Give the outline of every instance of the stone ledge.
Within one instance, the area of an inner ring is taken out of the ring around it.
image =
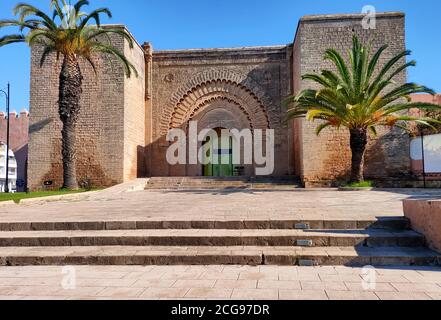
[[[285,60],[288,46],[286,45],[280,45],[276,46],[263,46],[249,47],[227,48],[200,48],[194,49],[172,50],[153,51],[154,62],[159,62],[178,59],[196,59],[211,60],[216,59],[220,60],[235,59],[260,59],[264,58],[269,59],[270,57],[275,61]]]
[[[335,14],[313,15],[308,15],[304,16],[300,19],[300,23],[305,22],[320,21],[339,20],[356,19],[360,19],[364,18],[367,14],[359,13],[354,13],[352,14]],[[404,17],[406,15],[402,12],[377,12],[376,15],[377,18]]]
[[[313,265],[332,266],[340,265],[361,266],[369,265],[384,266],[436,265],[438,257],[435,253],[425,248],[365,248],[361,249],[333,247],[325,248],[310,248],[290,247],[286,248],[272,247],[246,247],[238,246],[216,247],[159,247],[144,246],[133,247],[111,246],[93,246],[89,247],[18,247],[0,248],[0,266],[61,265],[187,265],[279,265],[293,266],[300,264],[305,260],[311,261]]]
[[[18,205],[31,205],[44,203],[58,201],[68,200],[72,201],[77,200],[83,200],[93,194],[95,194],[99,192],[100,191],[91,191],[89,192],[75,193],[71,194],[59,195],[44,197],[25,199],[21,200]]]
[[[404,211],[405,215],[411,222],[412,228],[416,231],[423,234],[426,238],[427,243],[429,247],[441,253],[441,199],[410,199],[408,200],[404,200]]]
[[[15,205],[17,204],[13,201],[2,201],[4,202],[0,202],[0,208],[2,207],[13,206],[11,205]]]

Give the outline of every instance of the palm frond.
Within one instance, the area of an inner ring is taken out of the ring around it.
[[[343,58],[342,57],[336,50],[332,49],[328,49],[325,53],[325,60],[329,60],[334,63],[340,75],[346,86],[350,88],[352,83],[351,76],[349,72],[348,68]]]
[[[316,129],[316,135],[318,136],[320,135],[322,131],[331,126],[333,125],[329,122],[325,122],[325,123],[319,125]]]
[[[42,24],[47,28],[51,30],[56,30],[57,26],[53,20],[47,15],[45,13],[34,6],[24,3],[20,3],[18,4],[17,4],[13,11],[14,15],[18,15],[19,16],[19,20],[20,22],[24,22],[27,17],[32,15],[38,17],[42,19]]]
[[[441,106],[436,104],[428,103],[416,102],[412,102],[414,103],[405,103],[399,104],[389,105],[384,108],[384,114],[386,115],[398,112],[405,110],[415,109],[427,111],[436,111],[441,112]]]
[[[89,1],[87,0],[79,0],[74,6],[75,11],[80,14],[82,7],[90,5]]]
[[[108,54],[117,58],[121,63],[123,65],[126,76],[130,79],[132,72],[134,73],[137,78],[138,74],[138,73],[136,69],[132,63],[125,57],[123,53],[119,52],[115,47],[98,42],[94,42],[91,46],[94,51],[94,52],[105,53],[103,54]]]
[[[94,20],[97,26],[100,27],[101,25],[100,15],[103,14],[107,15],[108,19],[109,18],[113,17],[109,9],[105,8],[101,8],[93,11],[84,18],[78,27],[79,30],[81,30],[86,27],[88,23],[92,20]]]
[[[41,68],[44,64],[48,56],[52,53],[56,51],[56,48],[53,46],[49,45],[45,45],[44,48],[40,61],[40,66]]]
[[[114,34],[122,36],[128,43],[130,48],[133,48],[134,44],[132,37],[128,34],[126,30],[122,29],[112,28],[95,28],[91,30],[89,34],[85,37],[87,41],[94,40],[99,40],[99,36],[105,35]]]
[[[373,56],[369,64],[368,68],[366,81],[369,82],[377,67],[378,62],[383,52],[390,46],[386,45],[381,46],[378,50]]]
[[[2,37],[0,41],[0,46],[18,42],[25,42],[32,46],[37,45],[42,47],[43,53],[41,60],[41,66],[50,54],[54,52],[59,56],[67,56],[86,59],[96,73],[96,68],[93,58],[93,53],[101,53],[107,56],[112,56],[122,63],[125,73],[129,77],[134,73],[138,76],[137,70],[127,58],[112,45],[111,35],[116,35],[124,39],[130,48],[134,48],[134,40],[125,28],[101,28],[101,16],[113,17],[108,8],[101,8],[94,10],[88,14],[80,11],[89,4],[89,0],[78,0],[73,6],[67,0],[49,0],[52,17],[32,5],[25,3],[18,3],[13,10],[18,19],[0,20],[0,27],[17,27],[24,34],[14,34]],[[95,25],[91,25],[94,21]]]
[[[396,55],[388,61],[385,65],[381,70],[369,88],[369,92],[371,92],[376,89],[375,88],[376,85],[383,80],[383,78],[394,66],[397,63],[402,59],[411,54],[411,51],[407,50],[404,51]]]
[[[19,34],[16,34],[12,35],[7,35],[0,38],[0,47],[14,43],[20,43],[25,41],[25,37],[23,35]]]
[[[441,111],[441,107],[433,104],[423,103],[413,103],[409,101],[409,95],[416,93],[425,93],[434,94],[434,91],[427,87],[413,83],[407,83],[396,86],[394,79],[408,68],[416,65],[415,61],[400,63],[406,56],[410,55],[410,51],[402,51],[391,58],[382,66],[378,65],[384,52],[388,49],[387,45],[382,46],[371,56],[369,47],[363,45],[357,37],[353,37],[353,45],[348,54],[348,62],[345,61],[340,53],[333,49],[326,50],[324,59],[333,63],[337,72],[326,70],[321,70],[320,74],[312,73],[303,75],[302,79],[314,82],[320,88],[303,90],[294,97],[290,97],[284,101],[284,105],[288,107],[287,116],[291,118],[305,118],[310,121],[319,120],[326,121],[318,126],[317,132],[319,133],[328,126],[344,126],[350,129],[356,129],[369,130],[371,134],[376,135],[377,133],[375,126],[402,127],[404,122],[414,122],[418,124],[431,126],[431,123],[439,123],[429,117],[419,118],[406,115],[402,113],[413,108],[430,112]],[[377,76],[373,76],[378,71]]]

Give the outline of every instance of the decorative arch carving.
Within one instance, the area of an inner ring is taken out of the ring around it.
[[[231,71],[219,70],[208,70],[198,74],[191,80],[177,91],[172,97],[170,101],[163,111],[160,126],[161,135],[165,135],[169,129],[179,127],[192,118],[196,112],[200,111],[214,101],[219,101],[223,100],[231,104],[235,104],[246,116],[249,120],[252,128],[258,128],[267,129],[275,126],[275,121],[267,111],[267,107],[269,106],[271,101],[253,80],[245,75]]]
[[[203,112],[203,110],[209,106],[234,106],[235,109],[241,112],[243,116],[247,119],[247,126],[253,130],[254,126],[252,117],[247,110],[238,103],[232,99],[222,96],[215,96],[213,97],[209,97],[201,102],[195,105],[195,108],[192,109],[190,114],[186,121],[191,121],[197,116],[199,112]],[[260,127],[263,126],[266,128],[266,124],[261,122]]]

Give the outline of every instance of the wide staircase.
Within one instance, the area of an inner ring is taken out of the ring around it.
[[[288,190],[302,187],[297,177],[289,176],[285,176],[283,177],[154,177],[150,179],[146,186],[146,190],[233,190],[237,189],[258,190]]]
[[[323,220],[305,221],[283,220],[263,220],[229,221],[225,220],[171,221],[115,221],[12,223],[0,223],[0,265],[6,266],[27,265],[200,265],[223,264],[254,265],[295,265],[308,266],[331,265],[363,266],[367,265],[382,266],[439,265],[441,260],[438,254],[426,248],[424,236],[410,230],[408,220],[402,217],[367,220]]]

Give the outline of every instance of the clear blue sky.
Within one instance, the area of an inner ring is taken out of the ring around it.
[[[108,6],[113,13],[112,23],[125,23],[139,42],[150,41],[156,49],[204,48],[286,44],[292,42],[299,18],[304,15],[311,14],[349,13],[360,12],[364,5],[374,5],[378,11],[404,11],[407,16],[407,45],[414,53],[413,57],[418,61],[418,66],[410,72],[410,80],[429,86],[441,93],[441,61],[440,57],[441,47],[440,35],[441,27],[441,0],[353,0],[349,1],[331,0],[225,0],[218,1],[196,0],[91,0],[92,7]],[[29,80],[30,60],[29,49],[23,44],[0,48],[0,88],[4,88],[9,80],[12,86],[12,105],[10,109],[19,111],[29,105]],[[0,18],[12,18],[11,10],[19,0],[0,0]],[[48,7],[49,0],[28,0],[27,2],[37,5],[42,8]],[[3,97],[0,97],[0,110],[4,108]]]

